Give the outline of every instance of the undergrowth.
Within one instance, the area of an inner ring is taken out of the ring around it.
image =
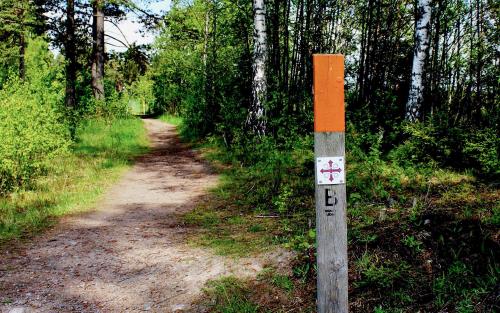
[[[171,124],[175,126],[180,126],[184,125],[182,123],[183,119],[180,117],[174,115],[168,114],[164,114],[160,116],[159,119],[167,123]]]
[[[230,276],[208,282],[205,291],[210,298],[212,298],[212,302],[210,305],[212,312],[225,313],[258,313],[258,305],[248,299],[249,290],[243,281],[241,281],[235,277]]]
[[[92,119],[84,122],[77,131],[77,139],[66,154],[60,155],[49,163],[45,174],[36,179],[30,188],[20,189],[0,199],[0,243],[16,238],[32,235],[52,224],[55,217],[67,214],[75,213],[90,209],[101,194],[129,167],[134,157],[147,151],[148,143],[142,121],[138,119]]]
[[[479,178],[470,171],[458,171],[441,167],[431,162],[427,164],[400,162],[395,156],[382,153],[380,136],[376,134],[370,137],[371,144],[366,148],[366,140],[351,129],[347,135],[347,168],[350,307],[352,312],[414,312],[418,310],[466,312],[487,312],[496,308],[498,297],[496,289],[500,280],[499,253],[500,249],[498,233],[500,196],[497,183]],[[313,139],[307,136],[279,143],[264,139],[227,148],[223,141],[214,138],[207,139],[197,146],[222,174],[222,183],[212,193],[212,199],[184,217],[187,224],[198,226],[200,230],[190,239],[192,243],[213,248],[215,252],[226,255],[247,255],[280,244],[296,251],[299,255],[293,265],[293,275],[286,277],[294,283],[296,293],[307,294],[295,306],[303,312],[314,309],[315,269],[315,233]],[[258,312],[266,312],[268,305],[257,300]],[[267,283],[282,284],[283,278],[278,278]],[[252,290],[254,282],[247,282],[247,288]]]

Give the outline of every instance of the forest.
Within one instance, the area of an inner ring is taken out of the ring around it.
[[[492,0],[181,0],[166,1],[152,0],[0,0],[0,250],[36,237],[55,225],[62,216],[85,212],[132,167],[136,159],[151,150],[141,118],[155,118],[175,126],[183,143],[195,148],[222,177],[219,186],[209,192],[209,199],[182,217],[183,223],[198,234],[189,239],[197,246],[211,249],[222,256],[240,258],[277,246],[293,252],[289,274],[264,269],[254,280],[229,276],[208,283],[202,301],[208,312],[315,312],[316,264],[314,192],[313,81],[313,54],[343,54],[345,59],[345,85],[349,304],[351,312],[495,312],[500,309],[500,99],[498,95],[500,80],[500,3]],[[133,14],[144,33],[155,34],[152,44],[130,43],[118,25]],[[0,303],[9,303],[0,286]],[[150,9],[155,3],[162,11]],[[119,32],[108,31],[113,24]]]

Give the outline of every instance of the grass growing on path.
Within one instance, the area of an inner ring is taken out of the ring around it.
[[[30,190],[19,190],[4,198],[0,198],[0,243],[16,238],[32,235],[52,224],[55,217],[89,210],[104,191],[121,176],[123,172],[131,166],[133,157],[148,151],[148,142],[142,121],[138,119],[117,119],[112,121],[98,120],[89,120],[79,128],[76,141],[70,152],[53,162],[46,175],[38,179],[34,187]]]
[[[225,154],[216,143],[210,140],[204,141],[192,141],[192,135],[185,127],[183,118],[165,112],[159,119],[176,127],[182,140],[189,143],[202,154],[204,158],[211,162],[212,167],[219,172],[221,177],[219,185],[211,190],[211,196],[209,202],[199,206],[184,215],[184,222],[189,226],[197,227],[197,231],[192,231],[189,240],[191,244],[213,249],[215,254],[234,257],[242,257],[266,251],[272,248],[273,241],[272,237],[275,220],[257,217],[253,212],[249,213],[246,206],[240,209],[238,200],[234,196],[240,186],[235,186],[235,171],[226,164]]]
[[[224,313],[256,313],[260,311],[257,305],[248,299],[248,295],[250,292],[244,282],[235,277],[231,276],[208,282],[205,291],[206,295],[212,299],[211,312]]]
[[[159,117],[159,119],[167,123],[178,127],[182,125],[183,121],[182,117],[176,116],[171,114],[165,113]]]

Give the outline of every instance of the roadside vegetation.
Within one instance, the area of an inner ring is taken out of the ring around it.
[[[46,42],[41,38],[34,38],[27,41],[25,78],[21,81],[13,74],[1,82],[0,97],[0,131],[2,138],[0,142],[0,243],[5,243],[13,239],[31,236],[53,224],[58,216],[76,213],[91,209],[98,198],[131,164],[134,157],[147,151],[148,143],[142,121],[129,114],[127,98],[116,94],[106,102],[96,102],[82,94],[80,101],[84,103],[77,112],[68,112],[64,104],[63,62],[50,52]],[[76,126],[73,139],[71,135],[71,127],[76,120]]]
[[[142,125],[133,115],[163,114],[161,120],[177,125],[183,139],[201,150],[223,177],[220,186],[213,190],[209,201],[184,216],[184,222],[192,227],[191,244],[212,248],[215,253],[233,257],[257,254],[280,245],[297,253],[289,272],[266,269],[255,281],[228,277],[209,283],[202,304],[214,312],[313,312],[316,282],[312,86],[313,82],[312,53],[340,53],[345,55],[345,80],[350,312],[499,312],[500,264],[500,115],[498,91],[498,4],[488,1],[309,1],[274,0],[202,1],[175,1],[163,18],[141,9],[132,1],[5,1],[0,6],[0,242],[33,234],[51,224],[57,216],[90,208],[97,197],[147,146]],[[105,41],[104,20],[118,22],[134,11],[145,25],[159,33],[151,48],[123,42],[126,52],[106,52]],[[48,43],[62,51],[57,55],[51,52]]]
[[[91,209],[102,193],[117,180],[124,171],[130,167],[134,157],[147,151],[148,144],[142,122],[137,119],[116,119],[109,121],[101,119],[97,119],[86,122],[78,128],[76,142],[69,145],[65,153],[51,158],[44,170],[44,174],[30,181],[29,187],[20,187],[6,196],[0,199],[0,243],[11,239],[33,235],[56,222],[59,216],[78,213]]]
[[[434,2],[420,1],[411,4],[395,1],[370,2],[270,1],[207,2],[203,1],[179,2],[169,11],[156,42],[151,76],[158,109],[183,119],[179,129],[185,139],[195,144],[222,174],[221,186],[212,191],[212,200],[185,216],[185,222],[193,227],[192,243],[212,248],[216,253],[235,256],[250,255],[280,245],[296,251],[297,256],[290,273],[279,273],[268,279],[244,282],[232,276],[208,285],[206,303],[213,312],[314,312],[316,276],[313,136],[312,53],[340,53],[345,55],[346,148],[348,205],[349,299],[351,312],[493,312],[499,310],[500,254],[499,213],[500,143],[497,84],[498,71],[492,17],[497,9],[483,1]],[[264,296],[274,283],[286,285],[287,292],[270,302]]]
[[[347,138],[348,221],[350,298],[351,309],[356,312],[411,312],[424,308],[429,311],[491,312],[497,304],[496,292],[500,277],[498,230],[500,226],[500,196],[497,184],[477,176],[471,171],[459,171],[434,164],[413,164],[395,157],[398,150],[383,155],[378,145],[374,144],[365,151],[361,148],[362,138],[350,128]],[[260,143],[244,151],[227,149],[219,138],[212,137],[193,143],[222,175],[221,184],[211,192],[211,200],[184,216],[185,223],[194,227],[190,243],[211,248],[215,253],[233,257],[252,256],[281,245],[298,253],[289,273],[280,273],[270,269],[264,271],[257,280],[251,281],[230,277],[210,283],[207,287],[205,304],[215,312],[285,312],[292,310],[299,312],[315,312],[315,224],[312,137],[297,138],[291,147],[284,147],[277,152],[267,143]],[[172,116],[161,119],[180,121]],[[188,133],[184,132],[184,140],[189,141]],[[179,123],[178,128],[182,130],[185,124]],[[268,299],[267,294],[272,295],[273,300]]]

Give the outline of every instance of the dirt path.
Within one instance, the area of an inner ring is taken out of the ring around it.
[[[233,274],[241,276],[254,275],[262,269],[262,260],[258,258],[246,258],[235,260],[214,255],[210,251],[190,246],[186,243],[186,230],[179,221],[179,214],[189,210],[206,195],[206,190],[217,183],[217,176],[190,150],[180,143],[173,127],[156,120],[145,120],[145,125],[149,133],[153,147],[152,152],[138,159],[136,165],[105,196],[93,213],[65,218],[58,226],[29,243],[2,253],[0,260],[0,302],[0,312],[46,312],[196,312],[202,310],[191,306],[192,301],[198,298],[205,282],[216,277]]]

